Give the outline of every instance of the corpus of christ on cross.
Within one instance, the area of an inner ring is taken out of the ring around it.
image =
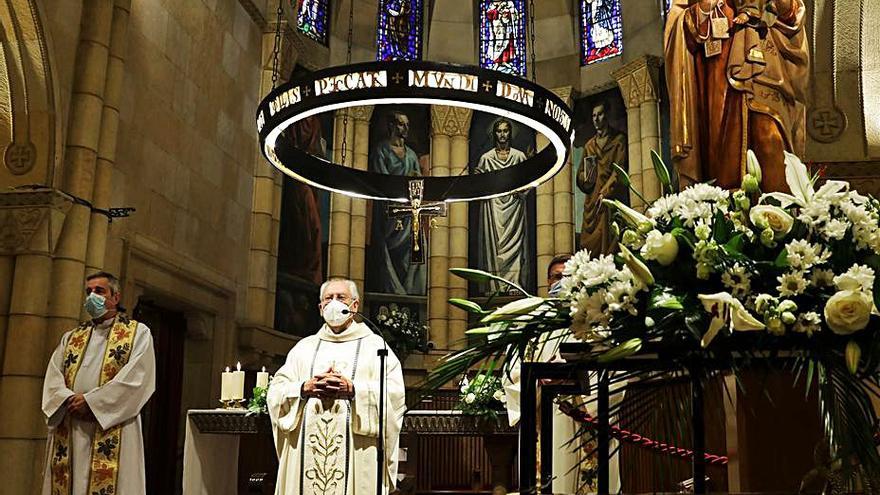
[[[401,219],[407,217],[412,219],[411,251],[410,264],[422,264],[426,262],[426,245],[425,241],[430,223],[423,225],[423,219],[430,219],[445,216],[447,211],[447,206],[445,202],[434,202],[422,203],[424,184],[423,179],[409,180],[409,205],[391,204],[387,206],[388,217]],[[402,223],[398,223],[399,228],[402,228]]]

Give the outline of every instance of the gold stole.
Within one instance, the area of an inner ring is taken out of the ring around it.
[[[117,492],[117,484],[122,424],[103,430],[97,425],[94,437],[91,455],[89,484],[87,493],[96,495],[113,494]],[[101,369],[99,386],[102,386],[114,378],[119,371],[128,361],[132,351],[137,325],[136,321],[127,319],[124,315],[118,315],[116,321],[109,334]],[[53,440],[53,454],[51,459],[52,495],[71,495],[70,448],[70,416],[66,414],[64,419],[54,431]],[[67,388],[72,389],[94,326],[89,323],[83,323],[72,332],[63,353],[64,359],[62,370]]]

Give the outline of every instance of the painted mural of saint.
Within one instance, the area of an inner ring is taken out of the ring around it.
[[[383,267],[377,272],[381,273],[378,290],[385,293],[416,295],[425,295],[427,278],[426,266],[422,264],[410,265],[411,253],[412,218],[393,219],[383,215],[373,229],[373,243],[378,245],[379,261]],[[387,123],[387,138],[383,140],[375,147],[371,156],[370,168],[374,172],[383,174],[416,177],[422,175],[418,154],[406,142],[409,133],[410,123],[408,116],[398,110],[388,113]]]
[[[523,194],[512,194],[507,196],[486,200],[479,203],[479,218],[477,264],[479,268],[524,286],[529,272],[529,261],[527,245],[526,210],[526,202]],[[516,165],[526,160],[526,154],[511,146],[513,124],[505,118],[499,118],[494,123],[492,129],[494,147],[481,156],[474,173],[492,172]],[[492,284],[491,290],[498,290],[499,286]]]

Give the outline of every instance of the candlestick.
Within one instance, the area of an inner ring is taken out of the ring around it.
[[[232,399],[232,374],[229,367],[226,367],[225,371],[221,373],[221,401],[227,401]]]
[[[269,379],[269,373],[265,372],[265,367],[262,367],[262,371],[258,372],[257,371],[256,387],[263,388],[268,387]]]
[[[240,400],[244,398],[244,378],[245,372],[241,370],[240,361],[237,365],[237,370],[231,373],[232,376],[231,381],[231,395],[229,398],[232,400]]]

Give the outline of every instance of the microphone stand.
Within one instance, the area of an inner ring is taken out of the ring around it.
[[[385,453],[385,413],[386,405],[385,401],[386,369],[386,359],[388,355],[388,351],[387,342],[380,328],[362,313],[349,310],[343,310],[342,314],[353,314],[361,317],[367,325],[372,330],[382,339],[384,347],[377,350],[377,356],[379,357],[380,365],[379,396],[379,433],[377,441],[377,460],[376,483],[376,495],[385,495],[384,489]]]

